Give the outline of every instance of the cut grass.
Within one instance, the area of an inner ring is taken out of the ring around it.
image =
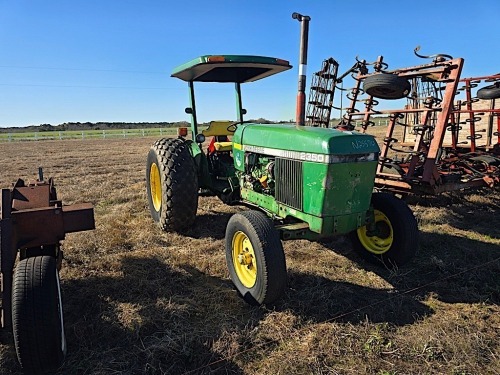
[[[363,262],[351,249],[349,241],[341,237],[322,243],[294,241],[284,243],[287,260],[289,285],[284,297],[272,308],[257,308],[246,305],[236,294],[228,277],[224,254],[224,231],[229,217],[241,208],[223,205],[215,198],[201,198],[195,226],[184,235],[160,232],[149,216],[145,186],[145,157],[155,137],[135,138],[3,143],[0,149],[0,186],[8,187],[19,177],[32,180],[41,164],[46,176],[54,176],[60,199],[67,204],[89,201],[95,205],[96,230],[68,235],[64,243],[65,259],[61,273],[68,352],[66,363],[59,374],[426,374],[497,374],[500,367],[500,276],[500,223],[498,191],[471,192],[426,199],[410,199],[410,205],[418,219],[421,232],[420,254],[407,266],[395,271],[389,271]],[[20,375],[10,334],[2,331],[0,345],[0,368],[3,375]]]

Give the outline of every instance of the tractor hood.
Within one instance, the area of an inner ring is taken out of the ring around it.
[[[233,145],[235,149],[287,158],[330,163],[335,162],[342,162],[342,156],[363,155],[372,160],[376,160],[380,150],[373,136],[352,131],[343,131],[332,129],[304,126],[299,127],[287,124],[243,124],[238,126],[233,139]]]

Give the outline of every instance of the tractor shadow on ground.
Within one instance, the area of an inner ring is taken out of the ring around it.
[[[216,212],[218,213],[202,214],[196,216],[195,223],[187,230],[182,234],[188,237],[197,239],[208,238],[213,238],[217,240],[224,239],[225,235],[225,230],[230,217],[234,214],[230,213],[224,213]]]
[[[122,261],[120,276],[90,276],[76,280],[62,280],[65,328],[68,346],[68,353],[64,367],[56,374],[65,375],[90,373],[157,374],[244,374],[238,366],[212,349],[210,343],[217,341],[225,330],[231,331],[240,329],[233,316],[229,319],[221,305],[229,306],[238,300],[232,291],[230,282],[207,276],[189,267],[173,269],[159,259],[153,258],[125,257]],[[3,364],[12,367],[12,373],[2,367],[2,375],[16,375],[21,373],[15,359],[15,353],[13,344]],[[258,321],[260,312],[250,312],[249,319]],[[241,314],[246,315],[243,305]]]
[[[459,236],[438,233],[420,232],[420,246],[415,258],[401,268],[392,270],[385,267],[381,264],[372,264],[355,252],[350,245],[350,241],[334,240],[323,245],[328,248],[346,257],[355,263],[361,268],[373,272],[394,286],[396,293],[405,293],[406,298],[422,300],[432,294],[435,298],[447,303],[475,303],[500,304],[500,280],[498,276],[500,272],[500,249],[497,245]]]
[[[317,322],[337,322],[357,324],[367,321],[378,323],[388,323],[399,326],[411,324],[432,313],[431,309],[411,296],[405,295],[398,295],[391,290],[376,289],[357,285],[346,282],[333,281],[326,278],[300,272],[293,272],[289,271],[288,276],[289,286],[284,299],[277,307],[286,310],[292,310],[296,314],[307,320],[311,319]]]

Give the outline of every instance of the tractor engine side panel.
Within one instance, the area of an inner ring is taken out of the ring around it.
[[[242,198],[257,205],[280,218],[294,217],[309,224],[310,230],[324,236],[347,233],[365,224],[366,213],[369,209],[377,163],[379,149],[373,137],[357,133],[343,133],[330,129],[326,131],[315,129],[298,130],[288,126],[265,126],[253,124],[238,129],[233,140],[233,151],[235,166],[242,191]]]

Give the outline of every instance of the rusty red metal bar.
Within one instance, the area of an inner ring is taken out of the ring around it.
[[[357,59],[355,83],[347,97],[350,101],[349,106],[336,128],[343,130],[356,129],[360,121],[359,131],[369,133],[371,125],[375,125],[372,116],[388,116],[388,123],[381,149],[379,164],[377,169],[376,188],[401,193],[424,194],[439,194],[443,192],[486,186],[492,186],[500,183],[500,112],[493,98],[490,106],[486,109],[484,104],[479,108],[474,104],[479,100],[473,89],[481,82],[500,82],[500,74],[462,79],[460,77],[464,63],[463,59],[440,54],[440,58],[430,63],[393,70],[389,70],[381,55],[374,64]],[[365,79],[379,73],[398,75],[410,81],[413,89],[406,98],[407,103],[403,108],[380,109],[379,101],[364,92],[362,88]],[[479,125],[484,126],[484,120],[481,116],[488,118],[488,128],[478,130]],[[459,90],[465,90],[463,99],[458,100]],[[373,72],[368,71],[369,65],[373,65]],[[459,89],[459,83],[466,85]]]
[[[10,327],[12,322],[11,312],[12,278],[15,261],[19,253],[20,258],[30,257],[31,252],[38,252],[42,249],[48,249],[48,254],[57,257],[62,257],[62,252],[51,253],[55,248],[59,248],[60,243],[65,237],[66,233],[89,230],[95,228],[93,205],[86,203],[65,206],[58,199],[52,178],[47,181],[39,180],[31,184],[25,185],[24,181],[18,180],[13,189],[2,189],[2,199],[0,227],[1,281],[1,296],[2,300],[1,311],[1,327]]]

